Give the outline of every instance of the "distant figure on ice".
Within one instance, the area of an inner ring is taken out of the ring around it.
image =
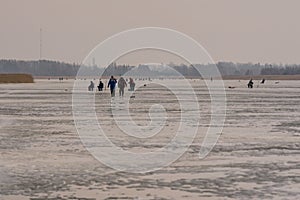
[[[251,78],[250,81],[248,83],[248,88],[253,88],[253,84],[254,84]]]
[[[129,81],[130,91],[134,91],[135,87],[135,84],[132,78],[130,78]]]
[[[98,91],[103,91],[103,89],[104,85],[102,81],[100,79],[99,85],[96,87],[98,87]]]
[[[88,87],[88,91],[93,91],[94,87],[94,85],[93,81],[90,81],[90,85]]]
[[[127,87],[127,84],[124,78],[122,77],[121,76],[119,80],[118,80],[119,94],[120,98],[122,96],[123,98],[124,94],[124,88]]]
[[[264,77],[260,83],[263,84],[265,83],[265,80]]]
[[[117,81],[112,75],[108,83],[108,86],[106,87],[110,88],[111,93],[111,97],[114,97],[115,95],[115,89],[117,82]]]

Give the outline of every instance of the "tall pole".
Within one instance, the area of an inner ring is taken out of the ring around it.
[[[40,28],[40,51],[39,60],[43,59],[42,58],[42,28]]]

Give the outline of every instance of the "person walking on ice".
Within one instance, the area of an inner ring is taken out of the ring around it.
[[[251,77],[250,81],[249,81],[247,86],[249,87],[247,88],[253,88],[254,83],[253,82],[252,78]]]
[[[132,78],[129,79],[130,91],[134,91],[135,85],[135,84]]]
[[[119,96],[122,97],[124,96],[124,88],[127,87],[127,84],[124,78],[123,77],[119,77],[121,78],[118,80],[119,94]]]
[[[88,91],[93,91],[94,87],[94,82],[92,81],[90,81],[90,85],[88,87]]]
[[[117,82],[117,81],[112,75],[108,83],[108,88],[110,88],[111,93],[111,97],[115,97],[115,89]]]

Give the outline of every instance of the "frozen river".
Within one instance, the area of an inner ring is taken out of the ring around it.
[[[182,157],[168,166],[156,171],[139,174],[120,172],[106,166],[94,158],[84,147],[79,138],[74,124],[72,112],[72,93],[73,81],[37,80],[35,84],[0,84],[0,199],[54,199],[243,199],[300,199],[300,81],[281,81],[277,83],[267,80],[265,84],[258,87],[256,81],[253,89],[246,88],[247,82],[235,80],[225,81],[227,102],[226,119],[223,130],[215,147],[205,159],[199,159],[199,152],[204,135],[210,123],[210,99],[203,81],[191,81],[199,101],[200,112],[202,117],[198,128],[198,133],[193,143]],[[101,125],[110,140],[119,147],[134,152],[145,151],[160,148],[169,142],[178,128],[180,109],[173,93],[150,82],[144,81],[145,86],[135,92],[129,103],[132,118],[138,126],[149,124],[148,109],[155,104],[161,104],[166,111],[168,119],[160,133],[148,139],[131,137],[119,131],[111,115],[112,105],[109,90],[95,94],[96,112]],[[179,80],[162,80],[162,82],[171,81],[173,86],[183,90]],[[82,80],[85,86],[89,85],[89,80]],[[113,101],[120,102],[119,96]],[[125,96],[130,94],[125,90]]]

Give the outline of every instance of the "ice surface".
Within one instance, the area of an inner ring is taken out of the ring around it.
[[[210,123],[210,98],[203,81],[191,80],[199,101],[201,117],[197,136],[188,150],[180,159],[168,166],[157,171],[141,174],[134,174],[116,171],[97,161],[82,145],[74,125],[72,110],[72,80],[61,82],[54,80],[36,80],[35,84],[0,84],[0,199],[81,199],[103,199],[107,198],[116,199],[264,199],[268,198],[285,199],[300,199],[300,81],[282,81],[278,84],[267,80],[264,85],[256,83],[253,89],[246,88],[247,81],[230,80],[225,82],[227,98],[226,121],[218,142],[211,153],[202,161],[198,156],[201,143]],[[150,124],[148,112],[152,105],[161,104],[167,112],[165,126],[160,133],[149,138],[135,138],[125,134],[117,128],[111,113],[112,107],[109,90],[95,94],[96,112],[101,126],[111,141],[119,147],[132,152],[146,152],[158,149],[170,142],[179,126],[181,112],[178,101],[170,91],[145,81],[147,86],[136,91],[129,104],[132,118],[137,125],[146,126]],[[173,86],[189,97],[189,91],[181,87],[180,80],[161,80],[172,82]],[[118,96],[113,101],[122,101]],[[82,80],[88,86],[89,80]],[[84,87],[81,92],[87,92]],[[229,90],[229,86],[236,88]],[[124,95],[129,95],[127,90]]]

